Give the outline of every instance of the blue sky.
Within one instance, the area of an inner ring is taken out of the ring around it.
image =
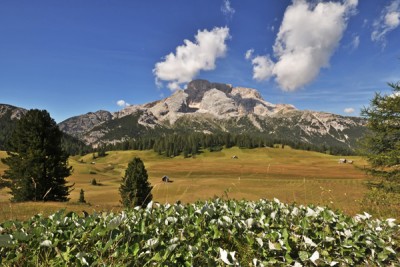
[[[305,109],[330,112],[345,115],[358,116],[361,107],[368,105],[375,92],[390,93],[387,83],[400,81],[400,0],[338,0],[334,1],[288,0],[179,0],[113,1],[109,0],[31,1],[1,0],[0,5],[0,102],[26,108],[46,109],[57,122],[73,116],[102,109],[112,111],[122,109],[124,104],[142,104],[166,97],[192,79],[207,79],[211,81],[258,89],[267,102],[293,104],[299,109]]]

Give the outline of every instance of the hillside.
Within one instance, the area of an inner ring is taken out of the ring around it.
[[[0,104],[0,150],[4,150],[7,149],[7,143],[14,129],[16,120],[20,119],[27,111],[27,110],[13,106],[5,104]]]
[[[105,111],[92,112],[68,119],[60,123],[60,129],[92,145],[97,145],[103,143],[116,143],[133,138],[150,135],[159,136],[175,132],[186,133],[198,132],[209,133],[221,133],[225,132],[241,134],[241,133],[262,135],[267,136],[271,139],[282,139],[307,143],[348,148],[354,148],[357,139],[363,134],[365,122],[361,117],[346,117],[328,113],[304,110],[299,110],[288,104],[273,104],[264,100],[256,89],[237,87],[228,84],[214,83],[203,80],[194,80],[188,84],[186,89],[177,91],[167,98],[147,104],[129,106],[118,112],[112,113]]]
[[[8,142],[14,129],[15,129],[16,123],[21,117],[25,115],[27,111],[26,109],[5,104],[0,104],[0,150],[8,150]],[[81,154],[90,152],[91,148],[81,141],[74,137],[69,135],[64,132],[62,138],[62,144],[65,150],[71,155]]]

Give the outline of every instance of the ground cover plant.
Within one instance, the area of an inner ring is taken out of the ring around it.
[[[145,208],[137,208],[117,213],[99,213],[78,215],[77,213],[60,211],[48,216],[36,215],[27,221],[9,221],[0,224],[0,244],[1,266],[61,266],[67,264],[79,266],[220,266],[228,265],[241,266],[385,266],[400,264],[399,225],[392,219],[381,220],[373,219],[366,213],[351,217],[324,207],[283,204],[280,200],[239,201],[216,198],[208,201],[189,204],[165,204],[151,203]]]

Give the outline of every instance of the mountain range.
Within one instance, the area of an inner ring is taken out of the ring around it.
[[[249,134],[266,135],[272,139],[294,140],[305,143],[351,148],[355,147],[356,141],[365,131],[365,122],[364,118],[342,116],[329,113],[297,109],[291,104],[273,104],[265,101],[256,89],[240,87],[234,87],[230,84],[214,83],[204,80],[194,80],[188,84],[186,89],[176,91],[170,96],[164,99],[140,105],[133,105],[116,112],[112,112],[101,110],[69,118],[58,124],[60,129],[64,132],[83,141],[87,144],[95,147],[101,144],[112,144],[143,136],[159,136],[168,134],[179,133],[183,134],[196,132],[209,133],[220,133],[227,132],[235,134]],[[8,105],[0,105],[0,139],[8,134],[2,134],[2,123],[5,125],[17,119],[24,114],[26,110]]]

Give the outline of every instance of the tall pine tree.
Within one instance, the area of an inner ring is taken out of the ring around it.
[[[144,164],[140,158],[135,157],[128,165],[126,171],[119,189],[121,197],[121,201],[124,207],[128,208],[132,208],[138,206],[146,207],[148,203],[152,200],[152,195],[151,193],[152,187],[148,181],[148,176]]]
[[[6,152],[9,156],[1,161],[10,167],[3,176],[11,190],[12,198],[11,200],[16,202],[25,201],[67,201],[70,189],[73,186],[68,186],[65,178],[71,174],[72,167],[68,167],[68,154],[63,151],[61,144],[62,133],[59,129],[56,123],[50,116],[48,111],[34,109],[27,112],[25,116],[21,118],[16,127],[10,140],[10,151]]]

